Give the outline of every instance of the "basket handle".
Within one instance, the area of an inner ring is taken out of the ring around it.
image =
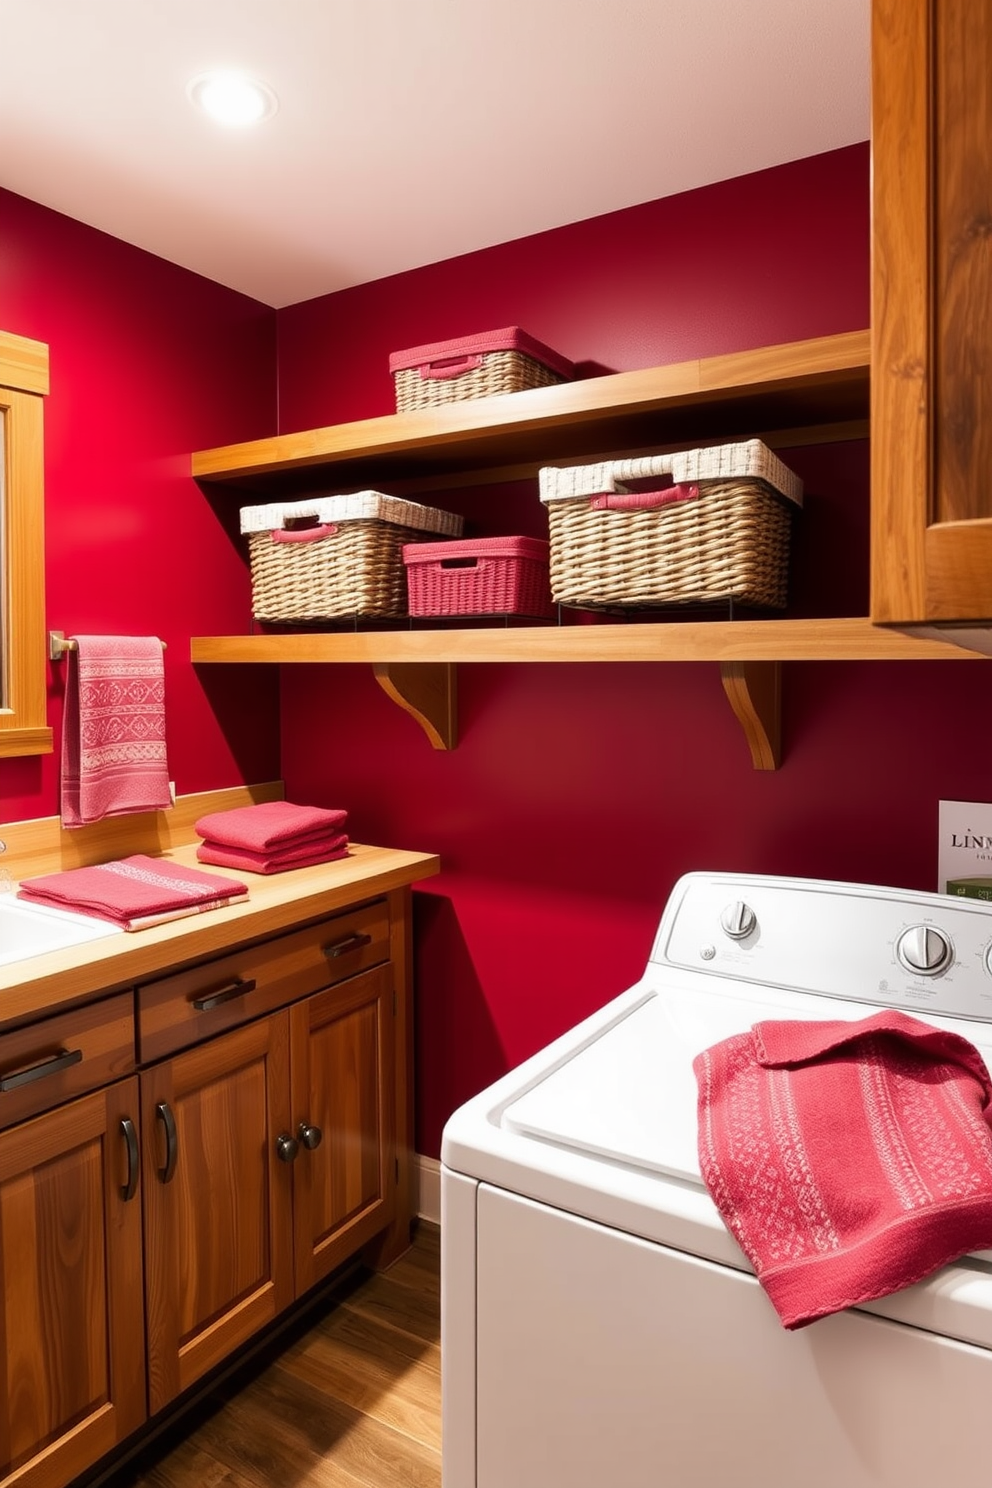
[[[306,543],[332,536],[338,531],[337,524],[321,524],[312,527],[295,529],[279,529],[271,531],[270,536],[272,541],[278,543]]]
[[[436,361],[420,364],[420,379],[431,380],[449,379],[482,366],[482,356],[478,354],[465,354],[457,357],[440,359]]]
[[[676,484],[653,491],[623,492],[611,492],[598,494],[590,498],[590,508],[594,510],[615,510],[626,511],[657,508],[669,505],[698,499],[699,493],[698,484],[685,484]]]
[[[674,456],[669,453],[607,462],[604,467],[613,480],[621,482],[672,474]]]
[[[675,456],[669,453],[611,461],[605,461],[590,465],[567,467],[551,467],[540,470],[540,487],[542,500],[570,499],[624,491],[622,482],[643,480],[672,475]]]

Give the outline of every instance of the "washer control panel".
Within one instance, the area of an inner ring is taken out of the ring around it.
[[[725,874],[689,873],[673,889],[656,938],[651,961],[715,975],[805,992],[992,1022],[992,904],[942,895],[828,881]]]

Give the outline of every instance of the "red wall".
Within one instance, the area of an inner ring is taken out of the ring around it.
[[[789,665],[785,668],[784,765],[775,773],[756,772],[713,665],[461,666],[459,672],[460,743],[453,753],[434,752],[411,719],[386,700],[366,668],[285,668],[283,679],[283,771],[290,796],[349,808],[355,838],[438,851],[444,872],[417,891],[418,1149],[436,1155],[443,1121],[457,1104],[634,980],[642,969],[663,902],[680,873],[703,867],[831,877],[935,887],[937,801],[988,798],[992,696],[977,662]],[[867,146],[859,146],[519,241],[290,308],[279,314],[280,424],[286,430],[386,412],[392,407],[389,350],[516,322],[575,360],[621,369],[867,326],[869,314],[869,187]],[[807,483],[807,504],[795,534],[791,614],[867,613],[867,447],[855,442],[786,452]],[[473,532],[547,529],[531,483],[423,498],[465,510]]]
[[[67,632],[158,634],[165,640],[169,770],[181,793],[279,777],[277,677],[248,678],[234,668],[195,672],[189,661],[189,636],[243,629],[250,589],[228,511],[214,512],[188,476],[192,450],[275,431],[275,311],[20,197],[0,190],[0,328],[50,345],[51,391],[45,405],[46,606],[49,626]],[[57,755],[23,760],[0,760],[0,821],[50,816],[59,810]],[[49,717],[59,749],[63,666],[50,666]]]
[[[187,476],[190,450],[274,432],[276,360],[281,427],[286,430],[390,411],[389,350],[497,325],[519,323],[594,373],[866,326],[868,319],[868,150],[860,146],[548,233],[275,312],[25,200],[0,191],[0,327],[50,343],[53,387],[46,408],[47,623],[64,630],[153,631],[166,638],[171,768],[182,793],[279,775],[277,671],[189,666],[188,636],[247,629],[250,588],[231,495],[208,499]],[[641,970],[662,903],[680,872],[706,866],[934,886],[938,799],[986,799],[992,699],[978,663],[790,664],[785,669],[785,764],[776,774],[755,773],[713,665],[462,666],[459,673],[461,743],[453,753],[434,752],[411,719],[386,699],[365,667],[283,669],[282,774],[291,797],[347,807],[355,839],[438,851],[445,871],[417,892],[418,1149],[436,1154],[443,1121],[456,1104],[630,982]],[[867,607],[867,450],[859,442],[788,452],[808,489],[794,544],[792,613],[863,613]],[[543,530],[544,513],[528,483],[436,497],[464,508],[474,531]],[[0,760],[0,821],[58,811],[56,760]],[[61,724],[60,669],[52,668],[51,723]]]

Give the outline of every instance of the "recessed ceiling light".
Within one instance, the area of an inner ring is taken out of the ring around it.
[[[230,127],[243,127],[258,123],[274,114],[278,105],[277,97],[265,84],[236,72],[225,71],[199,75],[187,85],[187,94],[193,102],[217,122]]]

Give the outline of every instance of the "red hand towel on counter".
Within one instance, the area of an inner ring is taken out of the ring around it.
[[[193,825],[197,834],[212,844],[263,855],[340,833],[347,818],[347,810],[301,806],[283,801],[273,801],[204,815]]]
[[[785,1327],[798,1328],[822,1316],[906,1287],[968,1252],[992,1246],[992,1083],[980,1053],[965,1039],[887,1009],[856,1022],[763,1022],[702,1052],[693,1062],[698,1084],[698,1146],[702,1176],[724,1220],[750,1261]]]
[[[61,767],[61,817],[64,828],[79,827],[112,816],[169,808],[171,801],[166,750],[163,647],[157,637],[76,636],[76,649],[67,652]]]
[[[197,860],[211,864],[261,874],[268,874],[315,865],[347,856],[349,839],[344,833],[303,842],[299,845],[268,854],[228,847],[213,841],[205,841],[197,849]]]
[[[247,887],[243,882],[143,855],[135,855],[118,861],[45,875],[23,882],[17,894],[23,899],[109,920],[130,931],[151,925],[247,899]]]

